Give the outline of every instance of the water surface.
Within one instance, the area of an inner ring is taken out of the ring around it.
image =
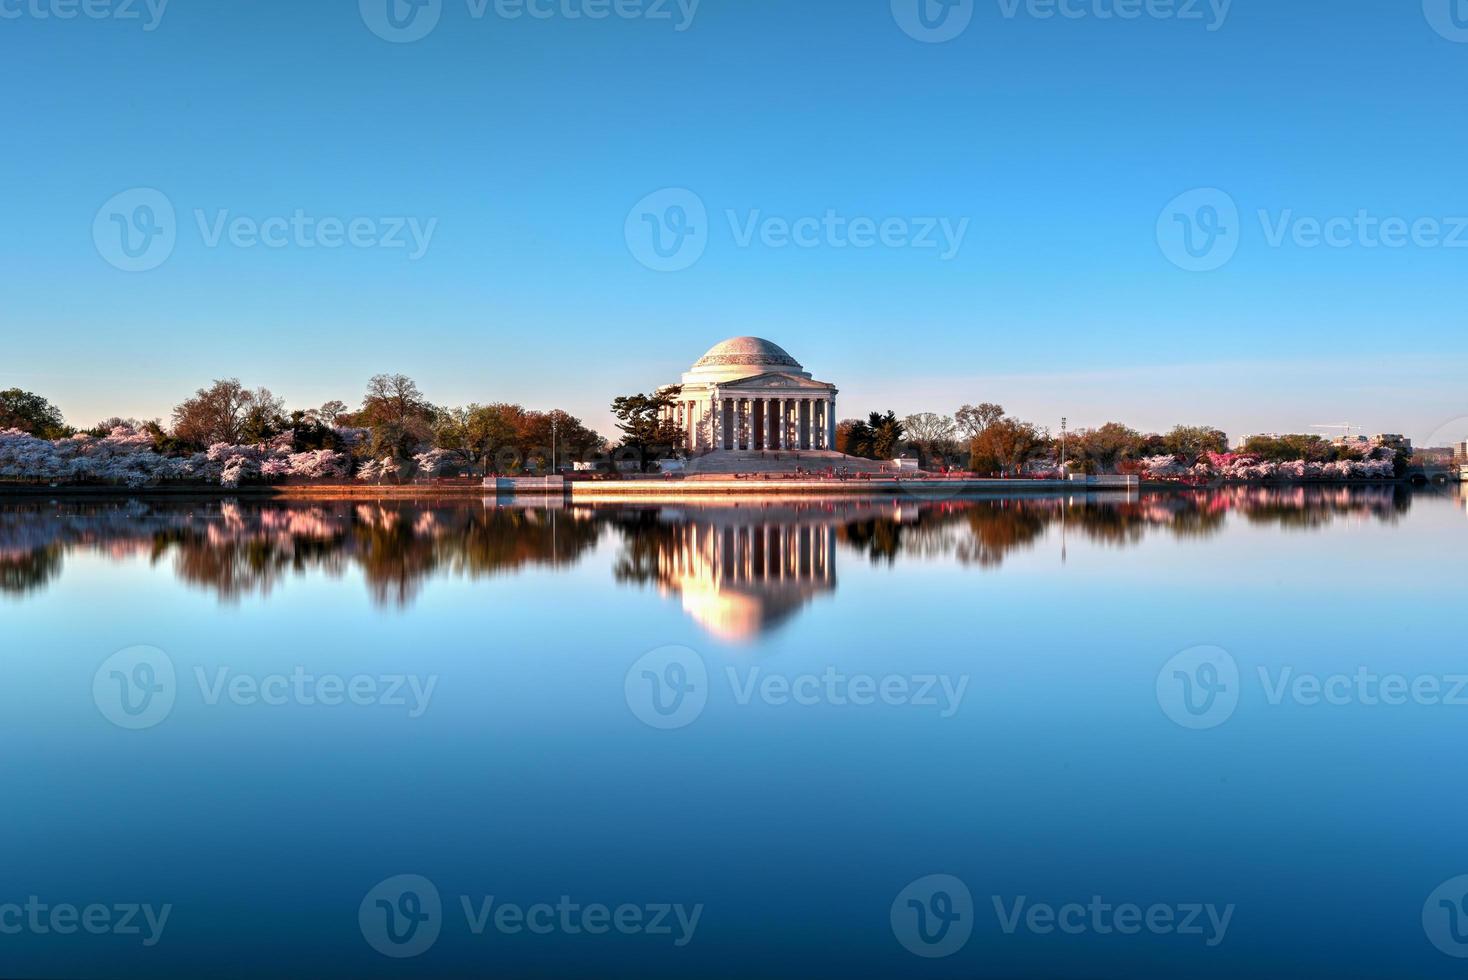
[[[0,611],[10,682],[0,689],[9,806],[0,822],[0,918],[0,974],[57,977],[204,974],[746,976],[1233,976],[1326,972],[1338,977],[1461,976],[1468,926],[1455,877],[1468,873],[1461,823],[1468,707],[1448,695],[1465,665],[1455,621],[1468,569],[1468,512],[1456,494],[1320,488],[1058,499],[765,501],[550,509],[483,502],[15,501],[0,504]],[[107,905],[110,926],[96,935],[24,920],[30,896],[50,905]],[[112,927],[129,903],[171,908],[155,944]],[[1122,932],[1104,908],[1169,909],[1175,925]],[[1178,930],[1192,906],[1228,913],[1226,929]],[[1069,931],[1047,927],[1043,907],[1089,906]],[[539,933],[493,913],[544,904]]]

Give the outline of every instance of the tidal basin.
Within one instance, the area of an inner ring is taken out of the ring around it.
[[[372,976],[752,976],[771,964],[809,976],[1238,976],[1268,962],[1272,975],[1456,977],[1468,948],[1462,902],[1468,855],[1451,829],[1462,812],[1468,665],[1454,626],[1468,567],[1468,511],[1458,491],[1381,486],[1035,495],[1018,498],[740,499],[553,506],[480,499],[299,501],[39,498],[0,503],[0,613],[11,672],[0,699],[8,731],[5,872],[0,878],[0,973],[31,976],[288,973]]]

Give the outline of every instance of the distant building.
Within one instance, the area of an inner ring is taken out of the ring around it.
[[[1453,463],[1461,466],[1468,465],[1468,441],[1464,441],[1456,444],[1453,448]]]
[[[1371,438],[1370,442],[1375,447],[1383,447],[1398,451],[1410,453],[1414,450],[1410,439],[1400,434],[1377,434]]]

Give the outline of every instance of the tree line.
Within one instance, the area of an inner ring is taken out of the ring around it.
[[[335,399],[313,408],[288,410],[284,400],[264,387],[249,388],[234,378],[219,379],[174,406],[169,420],[112,417],[82,431],[66,425],[61,412],[44,397],[17,389],[0,392],[0,431],[15,429],[38,438],[58,440],[81,434],[101,438],[123,428],[151,439],[155,453],[175,457],[220,446],[279,445],[283,451],[301,453],[323,450],[347,455],[360,465],[367,462],[398,478],[454,472],[473,474],[502,474],[549,469],[553,453],[562,461],[597,458],[610,451],[605,439],[574,416],[562,410],[535,411],[513,403],[470,404],[462,407],[438,406],[429,401],[411,378],[401,374],[380,374],[370,379],[357,408]]]

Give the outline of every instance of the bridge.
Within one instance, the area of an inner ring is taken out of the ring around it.
[[[1462,481],[1468,481],[1468,465],[1458,465],[1443,463],[1414,463],[1405,471],[1404,478],[1414,486],[1436,485],[1440,486]]]

